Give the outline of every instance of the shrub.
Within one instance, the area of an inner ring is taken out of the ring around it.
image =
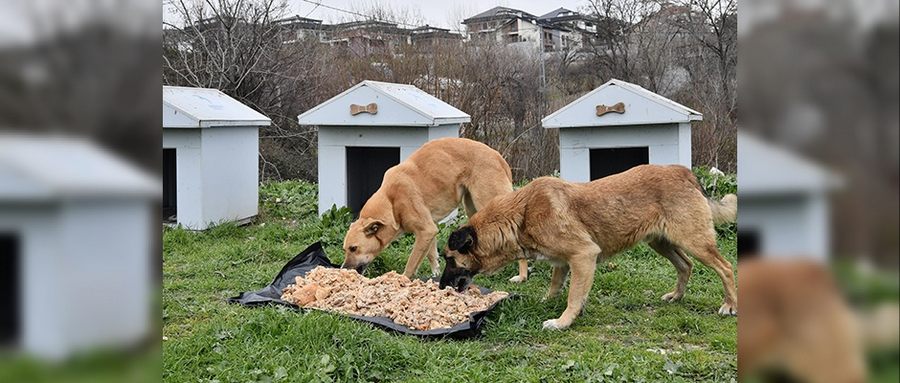
[[[694,167],[693,171],[705,193],[712,198],[720,198],[727,194],[737,194],[737,181],[736,174],[718,174],[712,171],[712,168],[704,166]]]

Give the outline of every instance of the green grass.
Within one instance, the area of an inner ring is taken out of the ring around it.
[[[119,383],[123,382],[138,383],[158,382],[161,370],[161,360],[159,343],[131,350],[97,350],[76,355],[68,360],[57,362],[50,362],[19,354],[0,354],[0,382],[57,383]]]
[[[540,329],[543,320],[557,317],[565,307],[565,296],[546,302],[539,301],[548,286],[550,267],[544,263],[534,263],[530,279],[522,285],[506,282],[516,272],[513,264],[492,277],[478,276],[474,283],[518,294],[502,303],[489,317],[482,337],[470,341],[426,340],[391,333],[336,315],[319,312],[301,312],[279,307],[247,308],[225,303],[225,298],[266,285],[288,259],[311,243],[321,240],[333,262],[342,261],[341,243],[350,218],[345,210],[316,217],[316,185],[297,181],[266,184],[261,189],[261,215],[255,223],[242,227],[224,224],[201,233],[169,228],[163,232],[164,249],[163,334],[163,379],[172,382],[219,382],[394,381],[417,382],[510,381],[544,382],[585,381],[700,381],[727,382],[736,377],[736,318],[722,318],[715,314],[722,300],[721,282],[712,270],[697,263],[684,301],[666,304],[659,299],[674,286],[675,271],[668,261],[642,245],[599,266],[585,313],[566,331],[550,332]],[[366,272],[370,277],[391,270],[402,270],[414,238],[405,235],[383,252]],[[734,231],[727,229],[719,236],[720,251],[735,263],[736,241]],[[454,224],[440,228],[439,245],[442,249]],[[419,274],[428,275],[428,267],[423,265]]]

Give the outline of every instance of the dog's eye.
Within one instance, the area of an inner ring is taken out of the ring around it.
[[[357,251],[358,247],[356,246],[351,246],[350,245],[349,250],[351,253],[355,253]]]

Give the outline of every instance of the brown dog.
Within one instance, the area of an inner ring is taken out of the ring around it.
[[[388,245],[402,233],[409,232],[415,234],[415,243],[403,274],[412,278],[426,255],[429,259],[434,276],[439,274],[436,238],[438,230],[436,223],[457,209],[461,202],[470,217],[495,197],[512,191],[512,179],[510,167],[500,154],[486,145],[476,141],[459,138],[443,138],[426,143],[403,162],[386,171],[381,186],[364,205],[357,220],[351,224],[344,241],[345,260],[342,267],[356,269],[360,272]]]
[[[739,261],[742,285],[739,292],[743,310],[742,318],[738,324],[738,375],[741,381],[768,371],[777,371],[803,382],[865,382],[867,375],[863,348],[863,334],[872,326],[859,328],[854,314],[844,299],[829,270],[822,265],[810,260],[758,260]],[[896,320],[890,327],[897,328]]]
[[[545,257],[554,265],[547,298],[558,294],[569,271],[573,274],[566,309],[559,318],[545,321],[544,328],[559,329],[567,328],[581,311],[592,284],[598,257],[610,257],[646,239],[654,250],[671,261],[678,273],[675,290],[661,297],[668,301],[681,299],[693,267],[687,252],[716,271],[724,284],[725,300],[718,313],[725,315],[737,313],[737,300],[731,264],[720,255],[716,247],[714,222],[735,221],[737,206],[736,195],[727,195],[721,202],[707,200],[691,170],[681,166],[642,165],[589,183],[577,184],[550,177],[539,178],[521,189],[498,197],[469,219],[469,223],[451,234],[446,255],[446,266],[441,279],[441,287],[451,285],[464,290],[476,273],[491,273],[514,259]]]

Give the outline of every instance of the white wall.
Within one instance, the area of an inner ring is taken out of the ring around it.
[[[258,161],[259,144],[257,127],[215,127],[202,130],[202,168],[203,223],[220,223],[230,221],[240,221],[258,215],[258,188],[259,184]],[[181,207],[179,202],[179,212]]]
[[[177,198],[177,215],[178,223],[189,229],[204,230],[211,224],[248,219],[258,214],[258,127],[214,127],[199,129],[163,129],[163,148],[176,148]]]
[[[20,237],[20,280],[22,284],[20,289],[21,319],[20,348],[27,352],[56,360],[67,353],[66,348],[60,346],[65,336],[62,325],[65,319],[64,311],[60,310],[57,299],[65,290],[65,286],[55,282],[61,279],[65,269],[58,266],[64,252],[60,242],[58,218],[59,207],[55,204],[44,203],[26,204],[0,204],[0,231],[16,234]]]
[[[201,145],[201,129],[163,129],[163,141],[162,145],[164,149],[172,148],[176,149],[176,180],[177,216],[178,222],[187,228],[200,229],[205,228],[202,197],[203,187],[202,179],[203,173],[203,163]]]
[[[460,124],[449,124],[447,125],[439,125],[441,126],[427,128],[427,133],[429,141],[442,138],[446,138],[450,137],[457,138],[459,137],[459,132]]]
[[[433,127],[389,127],[367,126],[320,126],[318,134],[318,169],[319,191],[319,214],[323,213],[333,206],[341,207],[347,205],[347,198],[346,147],[400,147],[400,161],[407,158],[427,141],[447,137],[458,137],[459,124],[452,124]]]
[[[517,23],[518,33],[521,39],[525,39],[528,45],[531,45],[537,49],[541,48],[540,47],[540,38],[539,27],[527,21],[521,19],[517,19]]]
[[[151,328],[151,301],[154,272],[151,268],[151,235],[157,235],[151,202],[138,199],[104,199],[68,201],[62,204],[58,222],[62,251],[55,255],[54,267],[62,271],[59,280],[49,282],[57,288],[54,298],[57,312],[64,317],[62,324],[63,340],[71,350],[83,350],[105,346],[119,346],[135,344],[147,336]]]
[[[574,182],[590,182],[590,160],[589,151],[594,148],[649,147],[649,163],[654,164],[680,164],[690,168],[690,124],[679,124],[595,127],[581,128],[562,128],[559,133],[560,145],[560,170],[561,178]]]
[[[828,207],[826,198],[822,195],[796,195],[792,196],[755,196],[751,197],[741,196],[738,218],[738,231],[755,231],[759,236],[760,254],[777,258],[784,257],[806,257],[824,261],[829,254],[828,231]]]
[[[18,234],[21,240],[21,275],[22,332],[19,345],[25,352],[51,359],[60,359],[74,352],[101,346],[128,346],[143,339],[151,329],[151,298],[154,272],[151,267],[151,236],[156,235],[151,202],[140,199],[105,199],[92,201],[76,200],[54,203],[0,204],[0,231]]]

